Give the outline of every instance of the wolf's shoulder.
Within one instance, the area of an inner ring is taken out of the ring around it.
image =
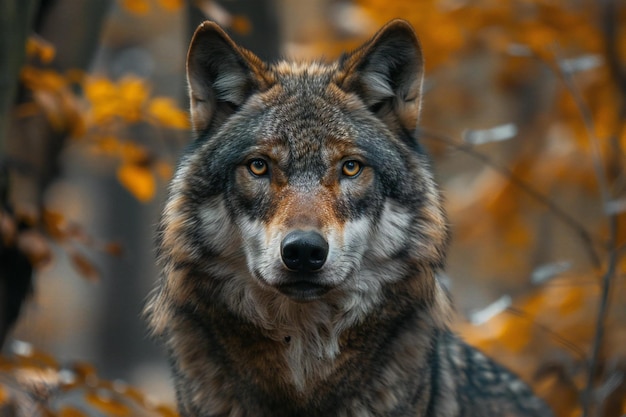
[[[438,363],[433,365],[437,368],[438,383],[439,387],[451,387],[452,392],[446,394],[455,396],[460,408],[459,415],[470,417],[505,416],[514,417],[552,417],[552,413],[544,401],[537,397],[526,383],[518,376],[464,341],[450,331],[441,334],[438,340]]]

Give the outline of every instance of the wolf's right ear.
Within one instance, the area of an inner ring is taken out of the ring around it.
[[[343,71],[337,82],[342,89],[357,94],[369,108],[394,130],[400,125],[412,133],[416,128],[420,112],[424,66],[421,48],[415,32],[409,23],[400,19],[395,19],[386,24],[367,42],[359,48],[343,58],[340,62]]]
[[[187,78],[189,86],[191,120],[194,131],[198,132],[206,129],[213,124],[220,124],[241,105],[253,92],[266,89],[271,84],[267,77],[267,67],[258,57],[251,52],[239,46],[215,23],[207,21],[199,26],[195,32],[191,41],[187,57]]]

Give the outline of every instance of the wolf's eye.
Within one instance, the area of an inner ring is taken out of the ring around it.
[[[255,159],[250,162],[249,161],[248,168],[249,170],[253,175],[260,176],[267,174],[268,170],[268,166],[267,162],[262,159]]]
[[[342,167],[342,172],[345,176],[350,177],[354,177],[360,173],[361,171],[361,165],[358,161],[352,160],[351,160],[344,162],[344,163]]]

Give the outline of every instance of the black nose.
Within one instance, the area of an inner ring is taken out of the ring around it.
[[[281,255],[283,262],[287,268],[294,271],[305,272],[310,272],[318,270],[324,265],[328,254],[328,243],[319,233],[312,231],[305,231],[297,230],[288,234],[283,240],[281,246]]]

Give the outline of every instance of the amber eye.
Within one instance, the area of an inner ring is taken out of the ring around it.
[[[268,165],[266,161],[262,159],[254,159],[248,164],[248,168],[251,173],[257,176],[262,176],[268,173]]]
[[[342,167],[342,172],[345,176],[352,177],[356,176],[357,175],[361,172],[361,165],[358,161],[352,160],[351,160],[344,162],[344,163]]]

